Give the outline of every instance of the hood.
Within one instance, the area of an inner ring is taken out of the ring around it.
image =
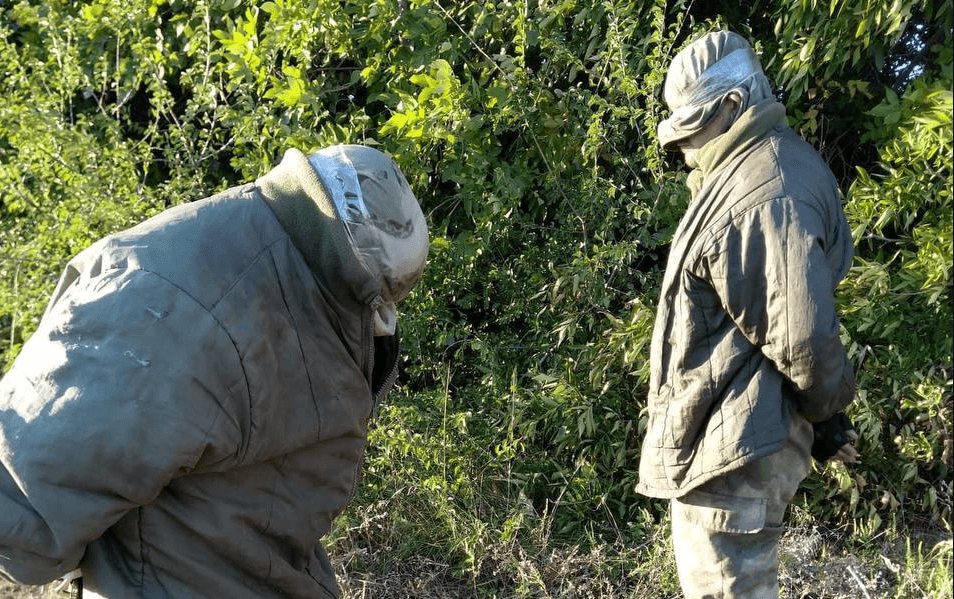
[[[760,62],[748,42],[736,33],[725,31],[716,31],[703,36],[682,49],[674,58],[668,70],[664,88],[663,99],[673,113],[658,125],[657,133],[660,144],[667,150],[675,150],[677,142],[688,137],[701,130],[718,110],[723,98],[731,92],[736,92],[741,99],[741,105],[734,119],[752,105],[772,97],[771,85],[763,72]]]
[[[289,149],[278,166],[255,183],[311,268],[341,301],[352,300],[375,309],[375,334],[386,335],[394,333],[396,322],[395,304],[407,295],[421,276],[428,252],[428,236],[426,222],[420,206],[401,172],[391,159],[379,151],[365,146],[343,145],[326,148],[308,157],[296,149]]]

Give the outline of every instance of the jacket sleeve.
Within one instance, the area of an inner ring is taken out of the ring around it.
[[[850,403],[855,394],[855,377],[839,335],[840,331],[834,300],[834,291],[840,275],[830,256],[825,224],[818,210],[810,204],[785,197],[762,203],[737,216],[718,237],[707,256],[710,277],[728,313],[748,340],[768,358],[785,378],[797,409],[811,421],[824,420]]]
[[[97,265],[84,269],[69,268],[38,328],[0,383],[0,572],[24,584],[43,584],[77,567],[87,546],[129,511],[152,501],[171,479],[195,470],[224,468],[241,446],[238,410],[229,405],[229,384],[243,378],[234,348],[205,309],[175,287],[150,272],[118,268],[101,272]]]

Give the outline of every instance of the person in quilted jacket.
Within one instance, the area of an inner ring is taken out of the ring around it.
[[[42,584],[71,573],[80,574],[85,597],[115,599],[334,598],[339,595],[332,566],[320,540],[356,491],[371,417],[396,378],[399,347],[396,306],[420,279],[428,249],[427,226],[421,208],[399,168],[386,155],[368,146],[330,146],[309,156],[290,148],[279,165],[258,180],[201,200],[176,206],[137,226],[96,242],[69,262],[38,327],[0,383],[0,573],[22,584]]]
[[[715,31],[696,39],[675,56],[665,79],[664,99],[672,114],[658,126],[658,139],[665,149],[681,151],[691,171],[687,180],[692,198],[674,234],[661,291],[652,341],[647,431],[642,443],[638,492],[671,501],[672,539],[681,586],[687,598],[778,598],[777,547],[786,508],[815,458],[855,461],[857,454],[850,441],[857,437],[843,411],[855,395],[855,376],[841,339],[833,291],[848,269],[854,250],[835,178],[819,154],[787,126],[784,106],[778,103],[749,42],[733,32]]]

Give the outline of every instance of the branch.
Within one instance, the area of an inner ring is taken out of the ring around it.
[[[853,567],[849,565],[846,569],[858,585],[862,593],[866,599],[871,599],[870,595],[867,591],[864,583],[859,576],[855,571]]]

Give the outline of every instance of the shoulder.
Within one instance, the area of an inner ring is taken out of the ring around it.
[[[819,152],[786,125],[779,125],[736,163],[724,187],[726,196],[721,227],[729,227],[738,222],[749,220],[754,212],[777,211],[781,205],[801,211],[806,209],[815,212],[824,220],[830,220],[840,207],[840,194],[836,180]]]
[[[827,163],[817,149],[800,137],[788,126],[779,126],[771,137],[771,160],[774,164],[774,176],[781,190],[779,194],[787,196],[796,201],[804,201],[812,203],[823,202],[837,202],[840,195],[837,182]]]
[[[288,240],[287,235],[253,185],[244,185],[201,200],[173,207],[132,228],[109,236],[97,242],[74,259],[68,268],[92,276],[109,271],[136,271],[147,272],[177,288],[206,308],[211,308],[275,244]]]

